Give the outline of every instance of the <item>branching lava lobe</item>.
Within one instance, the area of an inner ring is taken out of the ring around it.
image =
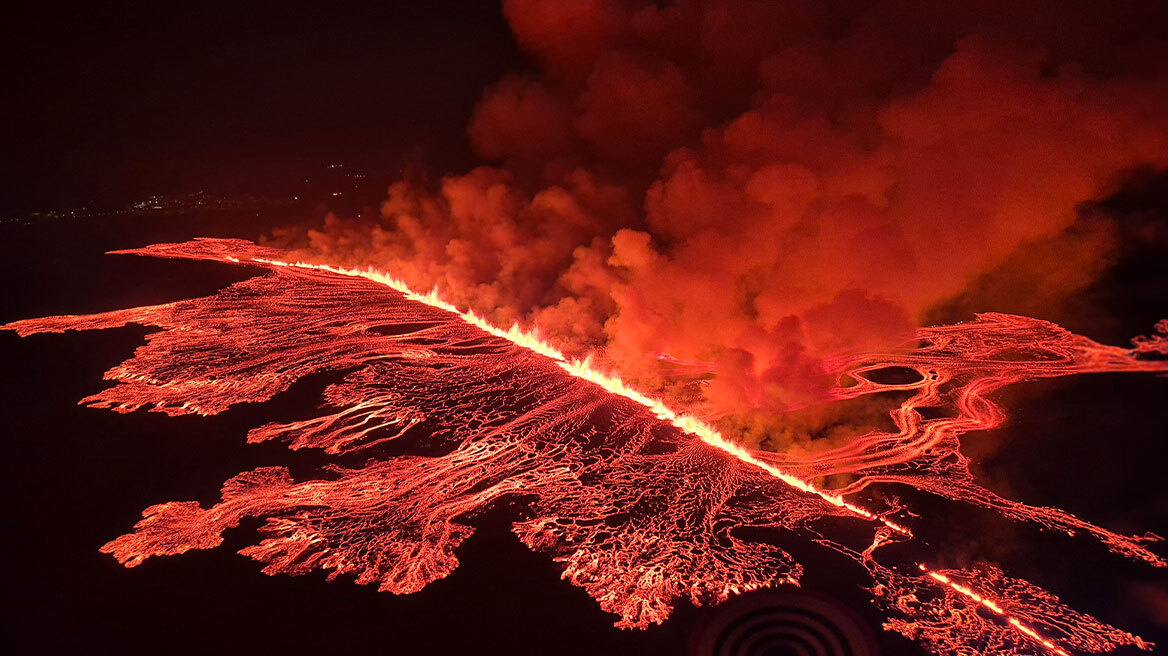
[[[1159,566],[1165,561],[1146,547],[1156,536],[1123,536],[1059,510],[1029,506],[994,494],[975,483],[959,448],[962,433],[997,426],[1004,415],[987,395],[1019,380],[1101,371],[1168,372],[1168,362],[1150,357],[1168,353],[1168,321],[1129,350],[1101,345],[1044,321],[1002,314],[980,314],[975,322],[921,329],[918,342],[890,352],[859,354],[832,361],[838,400],[895,389],[913,393],[893,414],[897,432],[868,434],[839,449],[805,458],[749,452],[698,419],[679,413],[584,360],[573,360],[532,332],[500,329],[445,302],[436,292],[419,295],[385,273],[283,261],[279,252],[236,239],[155,245],[129,253],[242,263],[264,267],[268,272],[203,298],[92,315],[25,320],[3,326],[22,335],[138,324],[160,327],[132,357],[105,374],[117,384],[81,401],[125,413],[143,407],[173,415],[218,413],[237,403],[265,401],[312,372],[346,372],[325,390],[321,413],[314,418],[253,428],[249,441],[276,440],[333,454],[360,453],[370,458],[362,468],[331,466],[318,477],[296,482],[284,467],[264,467],[226,481],[220,503],[171,502],[149,507],[134,530],[101,548],[129,567],[150,557],[218,546],[222,532],[249,516],[264,519],[263,540],[241,552],[265,564],[265,572],[297,574],[319,568],[397,593],[414,592],[457,568],[457,547],[473,533],[474,516],[499,499],[523,499],[512,529],[524,543],[561,563],[564,578],[586,590],[626,628],[663,622],[678,599],[711,604],[750,589],[798,582],[802,567],[774,543],[747,539],[742,529],[772,529],[826,544],[862,563],[872,575],[874,599],[888,614],[888,625],[936,653],[1062,654],[1149,643],[1062,605],[1055,596],[985,565],[973,573],[877,563],[878,545],[912,537],[897,507],[880,508],[857,498],[868,486],[897,482],[1054,529],[1090,534],[1118,553]],[[816,521],[829,516],[853,518],[859,530],[873,530],[872,547],[859,551],[819,534]],[[441,455],[379,456],[378,446],[409,435]],[[912,368],[920,380],[894,384],[875,383],[864,374],[889,366]],[[855,475],[848,487],[830,491],[810,485],[811,478],[843,471]],[[925,419],[918,410],[943,407],[942,419]]]

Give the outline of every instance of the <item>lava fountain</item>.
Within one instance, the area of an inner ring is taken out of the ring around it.
[[[935,569],[923,563],[890,562],[883,545],[912,539],[911,512],[897,502],[877,502],[869,486],[897,483],[1072,535],[1089,534],[1115,553],[1159,567],[1166,561],[1146,546],[1159,537],[1121,535],[1063,511],[1004,498],[977,484],[960,449],[960,435],[997,426],[1005,416],[988,395],[1017,381],[1092,372],[1168,372],[1168,320],[1127,349],[1099,344],[1043,320],[985,313],[972,322],[921,329],[914,342],[886,352],[855,354],[828,362],[836,381],[830,398],[847,399],[889,391],[908,393],[892,414],[896,431],[872,431],[839,448],[806,458],[754,452],[732,442],[702,420],[679,412],[583,359],[570,358],[532,332],[499,328],[442,300],[438,293],[418,294],[384,272],[285,261],[280,252],[244,241],[206,239],[119,252],[162,257],[211,260],[263,268],[266,272],[203,298],[89,315],[24,320],[1,326],[24,335],[140,324],[158,328],[130,359],[105,373],[116,384],[80,402],[125,413],[144,407],[171,415],[219,413],[238,403],[266,401],[311,373],[335,372],[341,379],[325,388],[320,413],[309,419],[254,427],[247,441],[282,440],[292,449],[313,448],[333,456],[359,455],[365,465],[330,464],[313,478],[296,481],[285,467],[263,467],[224,482],[221,501],[208,509],[187,500],[149,506],[133,531],[101,547],[128,567],[149,557],[215,547],[245,517],[263,519],[262,540],[242,550],[272,574],[326,570],[393,593],[414,592],[458,567],[457,549],[473,532],[474,516],[503,501],[510,501],[514,532],[527,547],[550,555],[563,569],[563,578],[587,591],[624,629],[664,622],[677,600],[714,604],[747,590],[797,584],[803,567],[777,544],[798,535],[855,560],[873,577],[869,589],[893,629],[935,653],[1064,654],[1152,644],[1064,605],[1055,595],[985,564],[967,570]],[[889,367],[910,368],[919,379],[895,384],[877,382],[871,373]],[[820,520],[831,517],[855,520],[844,536],[829,535]],[[833,490],[811,484],[821,476],[850,473],[847,485]]]

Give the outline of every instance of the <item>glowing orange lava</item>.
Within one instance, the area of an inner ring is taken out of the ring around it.
[[[678,411],[594,366],[590,358],[572,359],[533,332],[499,328],[442,300],[437,291],[420,295],[384,272],[281,260],[279,252],[239,240],[198,240],[125,252],[249,264],[269,271],[208,297],[99,314],[26,320],[2,327],[23,334],[140,324],[161,328],[130,359],[105,374],[118,383],[81,402],[126,413],[145,406],[173,415],[218,413],[237,403],[265,401],[310,373],[334,371],[343,378],[325,389],[323,411],[312,419],[269,424],[251,430],[248,441],[283,440],[291,446],[366,458],[363,467],[331,466],[317,478],[295,482],[284,467],[265,467],[227,480],[220,503],[204,510],[197,502],[170,502],[147,508],[134,531],[102,547],[129,567],[149,557],[218,546],[222,531],[249,517],[265,518],[264,539],[241,552],[265,563],[265,572],[299,574],[319,567],[398,594],[417,590],[457,567],[456,549],[472,532],[473,516],[506,499],[516,507],[513,530],[528,547],[551,554],[571,582],[582,587],[627,628],[663,622],[678,599],[710,604],[747,590],[799,581],[802,567],[776,544],[788,532],[854,557],[872,575],[874,599],[889,617],[886,625],[937,653],[1059,654],[1151,644],[1063,605],[1051,594],[983,565],[971,573],[876,561],[881,545],[912,538],[901,508],[851,500],[873,485],[898,483],[1065,532],[1091,534],[1113,551],[1160,567],[1165,561],[1145,545],[1158,537],[1120,535],[1067,513],[1003,498],[976,484],[959,449],[959,435],[1000,425],[1005,415],[986,395],[1019,380],[1101,371],[1168,371],[1168,362],[1147,357],[1168,354],[1168,321],[1130,349],[1104,346],[1040,320],[1001,314],[981,314],[974,322],[921,329],[917,342],[890,352],[851,355],[829,363],[837,378],[832,398],[845,399],[894,390],[912,393],[892,414],[898,431],[868,433],[837,449],[810,458],[754,452],[728,439],[706,422]],[[855,518],[863,549],[820,533],[816,521],[830,516]],[[884,385],[864,376],[887,366],[912,369],[920,380]],[[809,480],[846,471],[853,481],[841,489],[816,488]],[[747,539],[742,529],[758,529],[773,537]],[[938,418],[924,418],[922,408],[942,408]]]

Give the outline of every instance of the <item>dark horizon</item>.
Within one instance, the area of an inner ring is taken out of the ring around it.
[[[27,6],[9,16],[4,27],[8,142],[3,150],[5,183],[0,200],[0,217],[89,204],[118,204],[152,195],[205,191],[219,193],[277,193],[295,184],[298,177],[337,162],[384,176],[408,164],[446,173],[465,169],[474,164],[465,134],[466,119],[485,87],[506,73],[525,66],[496,4],[441,1],[422,3],[392,2],[334,11],[308,3],[260,7],[163,6],[153,2],[95,6]]]

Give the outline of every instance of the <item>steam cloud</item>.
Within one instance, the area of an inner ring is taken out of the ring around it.
[[[1105,222],[1084,229],[1075,208],[1113,192],[1132,169],[1168,167],[1168,94],[1163,43],[1155,33],[1164,12],[1124,3],[1064,3],[1055,13],[1028,2],[955,3],[685,0],[670,4],[611,0],[507,0],[503,10],[517,40],[537,64],[538,73],[508,76],[486,90],[469,123],[469,138],[488,165],[443,179],[437,190],[405,180],[392,185],[376,223],[329,218],[321,229],[280,231],[272,239],[331,262],[371,264],[396,273],[415,288],[439,287],[447,298],[502,323],[532,323],[565,347],[598,351],[626,376],[662,383],[679,371],[717,373],[700,393],[712,414],[772,414],[816,403],[823,389],[824,360],[839,353],[902,343],[931,309],[968,291],[980,275],[1015,271],[1016,286],[1003,292],[1052,305],[1086,285],[1107,261],[1111,232]],[[982,310],[1009,300],[988,297]]]

